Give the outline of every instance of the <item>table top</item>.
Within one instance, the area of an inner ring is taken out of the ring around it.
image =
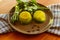
[[[26,35],[16,32],[9,32],[11,33],[1,34],[0,36],[0,40],[60,40],[60,37],[56,35],[46,32],[38,35]],[[16,0],[0,0],[0,13],[8,13],[12,7],[16,5],[17,1],[16,3]],[[60,0],[37,0],[37,2],[46,6],[56,3],[59,3],[60,1]]]

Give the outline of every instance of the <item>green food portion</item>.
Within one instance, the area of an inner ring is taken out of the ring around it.
[[[19,3],[23,2],[20,0],[19,0],[15,0]]]
[[[46,21],[46,17],[45,12],[41,11],[42,10],[38,10],[34,13],[33,17],[36,21],[41,22],[45,22]]]
[[[19,12],[20,11],[19,6],[15,6],[15,10],[14,14],[11,18],[11,20],[13,23],[18,20],[18,16]]]
[[[29,12],[25,11],[24,11],[20,13],[19,17],[19,21],[23,24],[27,24],[31,22],[32,18],[31,14]]]
[[[32,0],[28,2],[23,2],[22,0],[16,0],[17,1],[17,5],[15,6],[15,10],[11,18],[11,21],[12,23],[15,23],[16,21],[20,21],[21,23],[24,23],[24,24],[30,23],[32,19],[32,16],[34,16],[33,18],[36,20],[40,22],[42,22],[46,20],[44,12],[41,12],[41,11],[36,11],[36,10],[44,10],[49,8],[43,7],[38,4],[36,1],[36,0]],[[23,18],[25,17],[26,19]],[[23,16],[24,14],[25,16]],[[33,15],[33,14],[35,14]],[[37,16],[37,15],[39,15]],[[41,15],[43,15],[41,16]],[[35,11],[36,11],[36,12]],[[28,16],[27,15],[28,15]],[[32,16],[31,15],[32,15]]]

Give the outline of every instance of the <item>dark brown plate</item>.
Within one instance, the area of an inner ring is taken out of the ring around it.
[[[43,23],[41,23],[39,24],[33,21],[29,24],[27,25],[22,25],[18,22],[17,22],[14,24],[12,24],[10,20],[11,16],[14,12],[15,8],[14,10],[14,6],[10,12],[9,11],[10,14],[8,16],[8,21],[12,28],[19,32],[26,34],[39,34],[44,32],[50,28],[53,21],[53,16],[50,10],[48,9],[43,10],[46,14],[46,21]],[[45,7],[45,6],[44,6],[40,4],[39,3],[40,6]],[[48,7],[46,7],[46,8],[47,8]]]

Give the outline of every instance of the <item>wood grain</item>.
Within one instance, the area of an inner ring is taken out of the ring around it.
[[[26,35],[16,32],[13,32],[9,33],[0,35],[0,40],[60,40],[60,37],[56,35],[51,34],[46,32],[38,35]]]
[[[60,36],[59,36],[52,34],[46,32],[38,35],[32,35],[34,36],[30,35],[26,35],[16,32],[12,32],[5,34],[1,34],[0,36],[0,40],[60,40]],[[16,3],[16,0],[0,0],[0,13],[8,13],[11,8],[16,5],[17,1]],[[60,2],[60,0],[37,0],[37,2],[46,6],[51,4],[58,3]]]

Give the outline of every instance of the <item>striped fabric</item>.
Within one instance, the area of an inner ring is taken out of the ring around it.
[[[60,35],[60,4],[55,4],[47,6],[51,11],[53,13],[54,19],[54,24],[53,22],[52,26],[47,32],[53,33],[59,35]],[[8,23],[3,20],[3,21],[0,19],[0,34],[5,33],[12,31],[12,29],[8,24]],[[0,14],[0,18],[1,18],[7,19],[7,15],[9,14]]]
[[[58,35],[60,35],[60,4],[58,3],[59,4],[54,4],[47,6],[51,11],[52,12],[54,17],[54,21],[53,26],[47,31]]]
[[[6,19],[7,21],[7,15],[9,14],[0,14],[0,34],[6,33],[12,31],[13,31],[11,27],[9,25],[5,20]],[[2,18],[3,18],[3,19],[2,20]]]

